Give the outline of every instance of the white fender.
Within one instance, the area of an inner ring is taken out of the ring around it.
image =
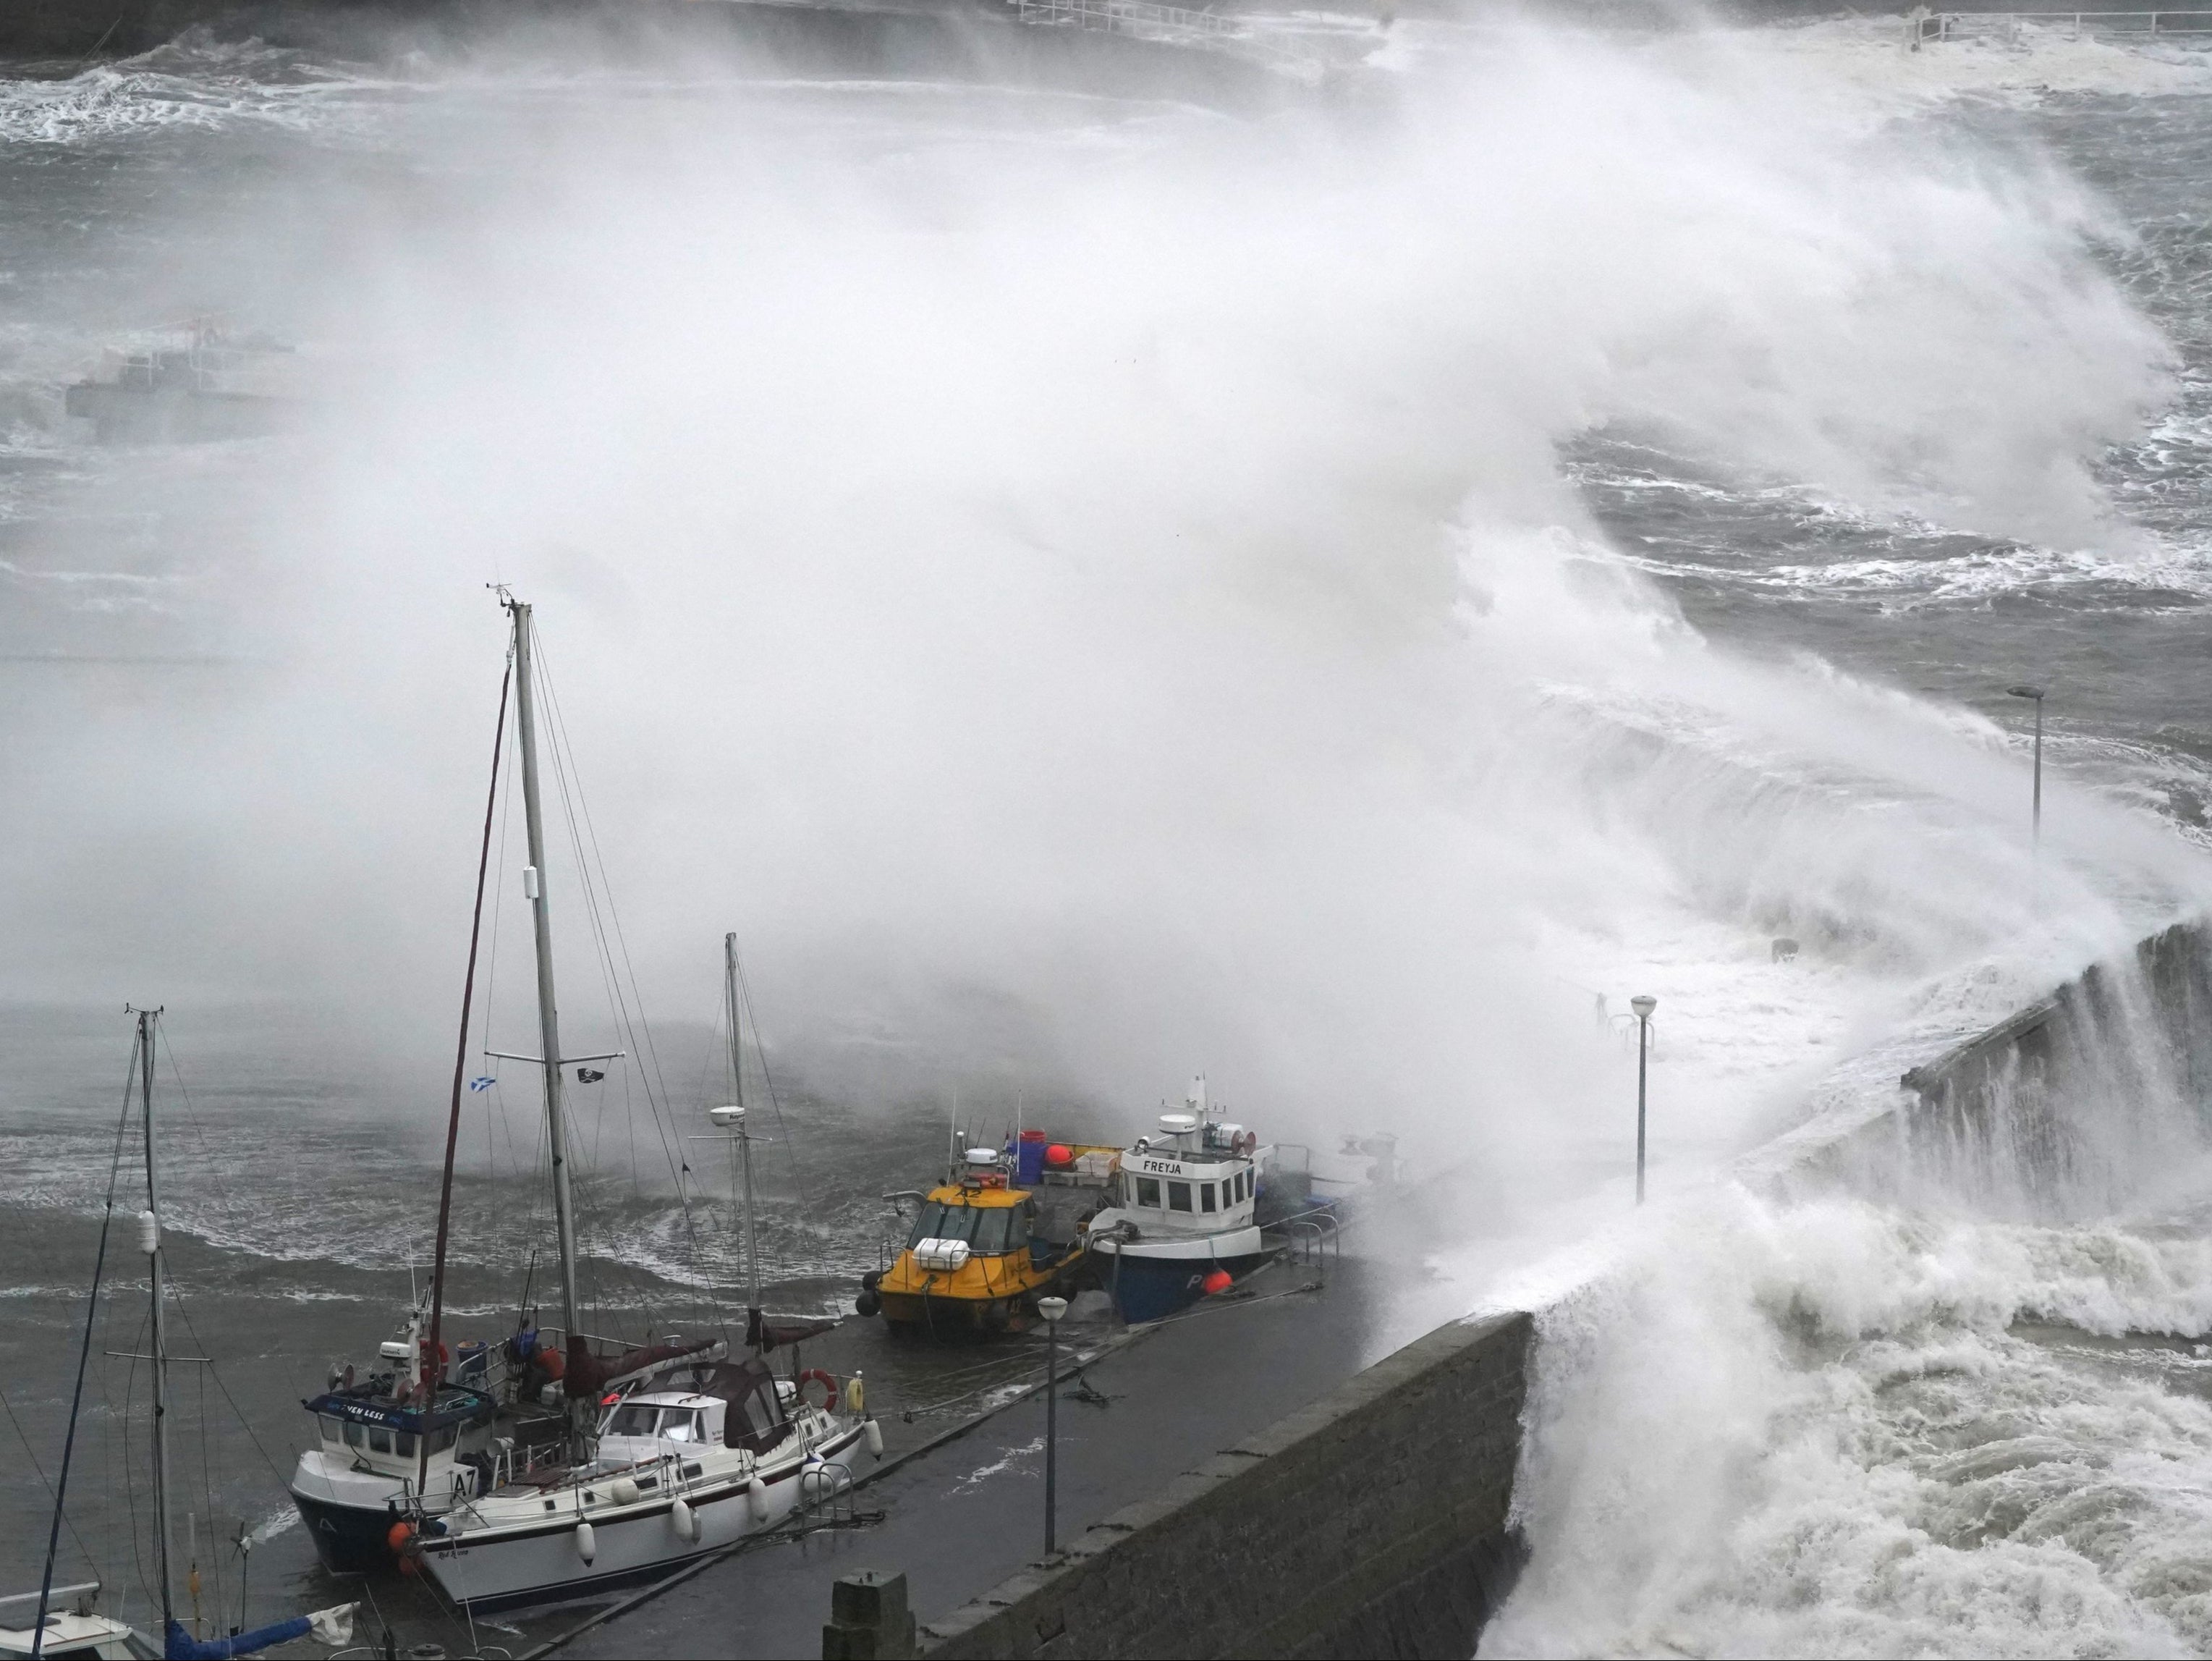
[[[696,1542],[699,1536],[699,1526],[696,1518],[686,1501],[680,1495],[674,1502],[671,1513],[672,1523],[678,1536],[687,1542]]]
[[[765,1523],[769,1516],[769,1494],[765,1482],[757,1475],[749,1482],[747,1492],[750,1514],[756,1523]]]
[[[595,1534],[592,1524],[587,1521],[581,1521],[576,1526],[574,1537],[576,1550],[582,1561],[588,1566],[594,1561],[596,1548]]]
[[[618,1477],[611,1485],[611,1496],[617,1505],[628,1505],[635,1503],[640,1496],[640,1491],[635,1482],[629,1477]]]
[[[871,1454],[879,1460],[884,1454],[884,1442],[882,1431],[878,1422],[872,1418],[866,1421],[865,1430],[866,1443]]]

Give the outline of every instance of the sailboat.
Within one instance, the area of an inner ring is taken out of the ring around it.
[[[154,1573],[162,1620],[162,1638],[157,1644],[120,1621],[96,1614],[97,1583],[55,1588],[53,1579],[94,1315],[89,1312],[56,1488],[52,1524],[40,1591],[0,1600],[0,1604],[37,1601],[33,1626],[21,1631],[0,1628],[0,1653],[33,1656],[165,1657],[169,1661],[210,1661],[250,1654],[311,1634],[332,1646],[349,1642],[355,1607],[348,1603],[220,1638],[203,1640],[186,1629],[174,1611],[172,1556],[173,1529],[170,1482],[168,1377],[172,1360],[167,1343],[167,1264],[162,1230],[154,1089],[155,1043],[161,1008],[136,1010],[135,1063],[142,1110],[146,1208],[138,1216],[138,1245],[148,1263],[151,1378],[151,1427]],[[107,1230],[104,1221],[93,1290],[94,1311],[106,1261]],[[112,1177],[107,1214],[112,1218],[114,1196]],[[55,1599],[77,1600],[64,1609]]]
[[[732,1360],[720,1342],[649,1347],[610,1359],[594,1354],[580,1329],[575,1235],[562,1092],[563,1069],[587,1058],[562,1056],[538,777],[531,606],[502,594],[512,624],[513,671],[528,857],[521,883],[532,915],[541,1050],[537,1058],[544,1081],[564,1342],[544,1389],[557,1384],[564,1434],[544,1458],[501,1446],[444,1488],[420,1485],[398,1523],[404,1549],[454,1601],[479,1609],[552,1597],[662,1573],[779,1522],[804,1503],[850,1485],[849,1460],[862,1445],[880,1455],[882,1433],[866,1415],[860,1383],[818,1372],[776,1378],[765,1360],[769,1350],[806,1333],[777,1329],[761,1315],[757,1250],[750,1252],[750,1355]],[[714,1121],[735,1137],[750,1182],[743,1103],[713,1110]],[[725,941],[734,1065],[738,1055],[734,940]],[[434,1312],[423,1364],[441,1368]]]

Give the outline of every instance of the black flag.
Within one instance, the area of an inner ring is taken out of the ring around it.
[[[579,1083],[586,1084],[599,1082],[605,1077],[604,1071],[580,1066],[577,1070],[577,1077]]]

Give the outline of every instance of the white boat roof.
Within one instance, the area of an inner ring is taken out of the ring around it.
[[[133,1630],[125,1622],[99,1615],[86,1615],[70,1612],[50,1612],[46,1627],[44,1653],[58,1657],[74,1652],[87,1652],[87,1646],[129,1640]],[[0,1627],[0,1656],[30,1656],[34,1632],[31,1628],[16,1628]]]

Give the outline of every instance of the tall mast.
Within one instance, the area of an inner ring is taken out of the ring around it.
[[[741,1110],[737,1126],[738,1148],[744,1183],[744,1225],[750,1289],[749,1308],[757,1312],[762,1306],[760,1267],[756,1227],[749,1135],[742,1111],[744,1107],[741,1031],[739,1019],[736,934],[725,934],[726,989],[729,1031],[729,1044],[734,1104]]]
[[[562,1092],[562,1074],[537,755],[532,646],[532,606],[509,599],[506,602],[513,617],[517,721],[529,863],[524,883],[532,911],[541,1034],[541,1050],[563,1305],[564,1335],[572,1344],[579,1333],[580,1303],[577,1292],[576,1256]]]
[[[453,1177],[457,1154],[473,993],[506,719],[513,672],[511,665],[502,679],[474,903],[441,1183],[432,1276],[430,1319],[428,1338],[416,1358],[418,1372],[417,1393],[423,1405],[434,1410],[444,1373],[441,1329]],[[417,1494],[427,1503],[430,1435],[418,1436]]]
[[[171,1530],[167,1427],[167,1355],[165,1337],[164,1273],[155,1154],[155,1130],[152,1095],[155,1028],[159,1009],[137,1013],[148,1208],[142,1220],[142,1247],[149,1259],[153,1385],[153,1438],[156,1540],[156,1567],[165,1635],[173,1620],[171,1596]]]

